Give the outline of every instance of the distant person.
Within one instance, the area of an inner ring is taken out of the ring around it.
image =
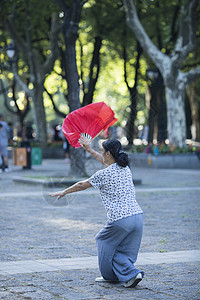
[[[70,162],[70,145],[68,141],[64,135],[62,129],[63,128],[61,128],[58,134],[58,137],[63,140],[63,148],[65,155],[65,161],[68,165]]]
[[[16,125],[17,137],[21,139],[22,139],[23,135],[23,129],[20,123],[17,123]]]
[[[59,125],[57,126],[58,125],[54,126],[54,141],[60,141],[63,140],[59,137],[60,127]]]
[[[3,166],[1,170],[2,171],[3,169],[6,173],[7,172],[9,171],[8,164],[8,151],[7,146],[8,148],[9,132],[9,128],[7,122],[4,121],[4,117],[1,113],[0,115],[0,122],[1,126],[0,135],[0,144],[1,154],[3,158]]]
[[[9,143],[12,143],[13,139],[13,126],[12,122],[10,122],[8,123],[9,133]]]
[[[70,162],[70,145],[67,139],[65,137],[63,143],[63,148],[65,155],[65,161],[68,165]]]
[[[3,150],[1,144],[0,146],[0,174],[2,172],[3,166],[3,151],[2,153]],[[1,131],[3,127],[3,126],[0,122],[0,133]]]
[[[48,144],[51,144],[52,142],[54,133],[52,129],[50,124],[48,122],[47,127],[47,138]]]
[[[148,141],[149,127],[147,124],[144,128],[143,135],[143,139],[146,141]]]
[[[107,167],[98,171],[88,179],[83,181],[78,182],[67,189],[50,194],[53,197],[57,197],[58,200],[68,194],[86,189],[92,187],[100,189],[101,197],[106,210],[108,219],[106,224],[96,236],[96,241],[98,249],[98,255],[99,267],[102,277],[96,278],[96,282],[107,281],[122,282],[125,287],[134,287],[143,279],[144,273],[138,269],[133,265],[136,261],[141,242],[143,227],[143,213],[135,198],[135,191],[131,171],[128,165],[129,161],[128,155],[123,151],[121,143],[117,140],[107,140],[103,142],[103,152],[101,154],[91,148],[90,143],[86,138],[80,138],[80,142],[85,150],[91,154],[100,162]]]
[[[33,131],[34,133],[32,126],[32,124],[27,123],[26,128],[26,139],[29,139],[27,140],[33,139]]]

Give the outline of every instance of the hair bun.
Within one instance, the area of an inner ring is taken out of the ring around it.
[[[121,141],[111,139],[109,140],[104,141],[102,145],[106,151],[110,151],[111,154],[116,161],[117,164],[122,167],[125,167],[129,165],[129,158],[127,154],[122,150],[122,146],[120,142]]]

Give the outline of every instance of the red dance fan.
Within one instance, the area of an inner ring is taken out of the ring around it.
[[[103,102],[93,103],[81,108],[74,111],[67,115],[64,121],[62,126],[62,130],[65,136],[72,147],[77,148],[81,147],[79,140],[81,136],[84,136],[90,140],[94,139],[101,131],[106,129],[114,124],[118,119],[114,118],[114,113],[110,107]]]

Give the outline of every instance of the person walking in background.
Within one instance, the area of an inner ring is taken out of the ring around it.
[[[14,134],[13,133],[14,129],[13,131],[13,126],[12,122],[10,122],[8,123],[9,135],[9,143],[12,144],[13,140],[13,136]]]
[[[97,235],[96,240],[98,251],[98,257],[99,267],[102,277],[95,278],[97,282],[110,281],[122,282],[125,287],[135,287],[141,281],[144,276],[144,272],[136,268],[133,264],[136,262],[141,242],[143,229],[143,212],[135,198],[135,191],[131,171],[129,167],[129,159],[127,154],[123,152],[121,143],[117,140],[108,140],[103,142],[103,153],[101,154],[91,148],[90,143],[86,138],[80,138],[79,142],[83,147],[87,151],[92,155],[100,162],[107,167],[98,171],[88,179],[77,183],[63,191],[59,191],[49,195],[53,197],[57,197],[58,200],[67,194],[84,190],[91,187],[99,188],[101,195],[102,201],[107,212],[107,223]]]
[[[65,155],[65,162],[68,164],[70,164],[70,145],[66,138],[64,136],[63,143],[63,148]]]
[[[3,166],[3,155],[2,151],[3,151],[1,144],[0,145],[0,174],[2,172]],[[1,135],[1,131],[3,127],[3,126],[0,122],[0,133]]]
[[[70,164],[70,145],[68,141],[64,135],[61,127],[58,134],[58,136],[61,140],[62,138],[63,144],[63,148],[65,155],[65,162],[68,164]]]
[[[3,169],[6,173],[7,172],[9,171],[8,164],[8,149],[7,151],[9,136],[9,128],[7,124],[8,123],[4,121],[4,117],[1,113],[0,115],[0,123],[2,127],[1,126],[0,135],[0,149],[3,160],[3,165],[1,169],[1,173]]]

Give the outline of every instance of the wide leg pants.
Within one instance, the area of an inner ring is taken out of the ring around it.
[[[136,261],[141,242],[143,229],[143,214],[138,214],[132,216],[121,219],[112,223],[107,223],[97,235],[96,240],[98,251],[98,257],[99,267],[101,274],[106,280],[119,281],[126,282],[137,275],[140,271],[144,277],[144,272],[137,269],[134,265]]]

